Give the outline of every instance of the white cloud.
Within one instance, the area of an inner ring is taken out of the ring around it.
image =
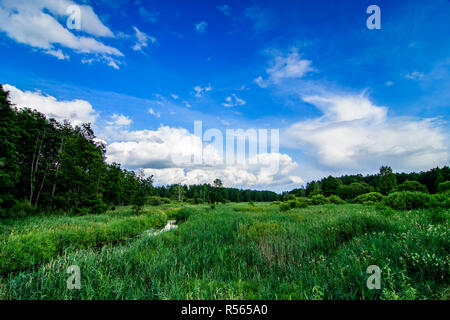
[[[111,118],[112,118],[113,122],[111,124],[118,126],[127,126],[131,125],[132,121],[130,118],[124,115],[120,114],[113,114]]]
[[[68,18],[66,11],[69,6],[77,4],[75,2],[67,0],[38,0],[34,1],[16,0],[3,0],[0,7],[0,31],[4,32],[12,39],[20,43],[28,45],[34,48],[40,49],[45,53],[56,57],[59,59],[69,59],[68,55],[62,51],[62,48],[70,49],[79,54],[94,54],[92,55],[107,57],[111,60],[113,60],[124,55],[116,48],[106,45],[92,37],[82,36],[77,36],[68,29],[63,26]],[[81,13],[81,22],[79,31],[97,37],[115,37],[110,29],[103,24],[94,12],[90,6],[84,5],[79,6]],[[114,67],[118,65],[117,61],[109,64]]]
[[[153,108],[151,108],[148,110],[149,114],[150,114],[158,118],[160,118],[160,112],[155,112]]]
[[[241,106],[246,104],[246,101],[245,101],[237,96],[236,94],[231,94],[231,96],[226,97],[224,103],[222,103],[223,106],[228,107]]]
[[[392,86],[395,84],[391,81],[387,81],[386,83],[385,81],[385,86],[389,86],[387,87]]]
[[[9,97],[11,102],[19,108],[29,108],[34,109],[44,114],[49,118],[53,118],[61,122],[64,120],[68,120],[72,125],[80,125],[83,123],[94,123],[98,116],[90,103],[84,100],[60,101],[53,96],[45,95],[38,91],[33,92],[29,91],[23,91],[11,85],[5,84],[3,87],[5,91],[9,91]]]
[[[301,59],[297,49],[293,48],[289,54],[285,55],[280,54],[274,57],[274,58],[271,62],[271,67],[265,70],[269,77],[266,81],[261,76],[257,77],[254,81],[261,87],[265,88],[270,84],[277,84],[284,80],[289,79],[299,79],[303,77],[308,73],[315,71],[315,69],[311,66],[312,62],[311,60]]]
[[[202,21],[200,22],[199,22],[195,24],[194,25],[195,30],[199,33],[205,33],[206,31],[207,26],[207,22],[203,21]]]
[[[215,7],[220,11],[225,15],[228,16],[231,16],[231,8],[227,5],[226,4],[224,5]]]
[[[133,46],[133,50],[138,51],[142,51],[143,48],[148,46],[148,43],[155,44],[157,43],[157,41],[155,37],[150,36],[145,33],[140,31],[137,27],[133,27],[135,31],[137,40],[136,44]]]
[[[435,119],[425,119],[419,120],[399,118],[389,118],[387,114],[388,108],[374,105],[363,94],[358,96],[333,96],[323,97],[317,96],[305,97],[304,100],[314,105],[323,112],[323,116],[296,123],[285,130],[283,144],[295,148],[312,148],[315,157],[321,164],[332,168],[360,170],[365,169],[372,169],[384,164],[389,164],[395,168],[417,170],[431,167],[448,163],[449,154],[447,138]]]
[[[201,139],[182,128],[173,128],[164,126],[154,130],[147,130],[130,132],[125,130],[120,132],[121,141],[111,143],[107,148],[107,162],[118,162],[126,167],[137,168],[144,168],[145,173],[155,175],[155,184],[169,184],[176,183],[193,184],[210,183],[216,178],[221,178],[226,186],[241,186],[245,187],[268,186],[298,183],[304,180],[291,174],[297,165],[287,154],[271,153],[259,154],[256,161],[252,164],[247,163],[241,164],[236,163],[228,165],[223,164],[223,159],[217,149],[211,144],[203,142],[203,149]],[[192,153],[199,154],[201,151],[205,162],[199,163],[190,162]],[[274,167],[275,161],[278,165],[279,171],[275,172],[269,169]]]
[[[212,89],[211,85],[209,85],[205,87],[197,86],[193,88],[195,92],[195,96],[197,97],[201,97],[206,93],[212,90]]]
[[[410,73],[409,73],[405,75],[405,78],[409,79],[414,80],[420,79],[424,77],[424,73],[415,71]]]

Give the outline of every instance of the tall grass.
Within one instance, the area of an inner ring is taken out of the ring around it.
[[[277,206],[256,204],[256,208],[262,207],[266,210],[245,210],[241,204],[218,205],[215,210],[197,209],[176,229],[154,237],[138,237],[125,243],[105,245],[101,248],[82,249],[61,255],[24,271],[6,274],[0,280],[0,298],[9,299],[437,299],[448,298],[450,241],[448,223],[448,211],[441,213],[442,217],[437,219],[426,210],[392,212],[388,215],[369,206],[357,205],[324,205],[281,212]],[[369,290],[366,285],[368,265],[378,265],[382,270],[382,290]],[[67,275],[65,271],[69,265],[78,265],[81,270],[81,290],[68,290],[66,286]]]

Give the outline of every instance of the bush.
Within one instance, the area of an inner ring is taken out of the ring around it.
[[[147,199],[147,204],[154,206],[158,206],[161,205],[162,201],[160,197],[156,196],[152,196]],[[170,204],[170,199],[169,202]]]
[[[296,199],[296,208],[306,208],[311,204],[311,200],[307,198],[306,198],[301,197]]]
[[[284,212],[289,210],[291,209],[291,205],[289,203],[285,202],[284,202],[280,204],[280,211]]]
[[[214,209],[212,210],[216,209],[216,207],[215,203],[213,203],[210,205],[210,209]]]
[[[254,207],[255,205],[253,201],[251,201],[247,204],[250,206]]]
[[[9,211],[9,216],[16,218],[23,217],[31,215],[35,212],[35,208],[26,200],[16,203]]]
[[[192,215],[198,211],[193,208],[185,207],[181,209],[180,209],[175,216],[177,221],[185,221]]]
[[[369,193],[373,191],[373,186],[372,188],[369,184],[362,182],[355,182],[348,185],[340,185],[337,189],[337,194],[342,198],[340,199],[349,200],[353,199],[362,194]]]
[[[330,195],[327,199],[328,202],[334,204],[343,204],[346,202],[342,200],[339,196],[335,195]]]
[[[320,205],[327,204],[329,203],[327,198],[325,196],[321,195],[315,195],[311,197],[311,201],[313,205]]]
[[[410,210],[415,209],[426,208],[430,206],[431,199],[430,195],[425,193],[419,192],[404,191],[402,192],[395,192],[390,194],[383,199],[383,205],[394,209],[401,210]]]
[[[437,188],[437,192],[439,193],[443,193],[450,192],[450,181],[446,181],[446,182],[439,183],[438,187]]]
[[[371,192],[369,193],[363,194],[356,197],[353,201],[354,203],[367,204],[374,204],[382,201],[384,197],[381,193],[375,192]]]
[[[402,191],[415,191],[419,192],[428,193],[428,191],[426,187],[420,183],[416,181],[406,181],[401,184],[397,186],[397,187],[393,190],[397,192]]]
[[[430,207],[433,208],[441,208],[450,209],[450,193],[448,192],[446,193],[441,193],[432,195],[431,198]]]
[[[162,203],[166,204],[170,204],[171,202],[171,200],[169,198],[165,197],[161,197],[161,199]]]
[[[290,207],[292,209],[296,207],[296,201],[294,200],[289,200],[287,203]]]

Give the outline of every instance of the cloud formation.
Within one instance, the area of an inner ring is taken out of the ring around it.
[[[225,164],[220,153],[213,145],[201,141],[199,137],[192,134],[185,129],[163,126],[155,130],[130,131],[124,130],[120,132],[121,141],[116,141],[107,146],[107,161],[112,162],[117,162],[129,168],[143,168],[146,174],[155,176],[155,184],[170,184],[174,183],[193,184],[210,183],[216,178],[220,178],[226,186],[258,187],[271,186],[278,184],[290,184],[304,182],[301,178],[292,174],[297,165],[287,154],[269,153],[258,154],[253,162]],[[191,158],[192,153],[203,154],[203,162],[199,163],[184,161]],[[276,163],[279,169],[275,174],[271,169]]]
[[[23,91],[11,85],[6,84],[2,86],[5,91],[9,91],[9,100],[18,108],[28,108],[39,111],[48,117],[53,118],[61,122],[67,120],[74,125],[80,125],[83,123],[93,123],[97,120],[98,115],[92,106],[88,101],[76,99],[77,100],[67,101],[59,100],[52,96],[46,95],[39,91],[32,92],[30,91]]]
[[[111,30],[101,22],[90,6],[86,5],[80,5],[76,7],[80,9],[80,23],[78,32],[82,32],[91,36],[80,36],[76,35],[70,30],[64,27],[60,21],[66,22],[69,17],[69,8],[78,4],[69,0],[37,0],[33,1],[19,0],[3,0],[0,5],[0,30],[6,33],[8,37],[18,42],[40,50],[44,53],[54,56],[59,59],[69,59],[69,55],[62,49],[69,49],[78,54],[90,54],[96,56],[97,60],[106,62],[110,66],[116,67],[120,64],[116,60],[124,55],[117,49],[107,45],[93,38],[98,37],[110,38],[115,36]]]
[[[411,170],[429,169],[431,167],[448,163],[449,157],[448,140],[436,119],[421,119],[423,120],[388,117],[388,108],[375,105],[362,93],[358,96],[353,95],[341,96],[331,95],[326,97],[322,96],[310,96],[302,98],[317,107],[323,114],[321,117],[298,122],[287,128],[284,133],[285,140],[280,141],[293,148],[312,149],[314,158],[321,164],[332,168],[362,170],[377,167],[384,164],[389,164],[395,168]]]
[[[265,70],[269,78],[265,80],[260,76],[254,80],[259,86],[264,88],[271,84],[278,84],[284,80],[289,79],[299,79],[303,77],[308,73],[315,71],[315,69],[311,66],[312,62],[311,60],[303,59],[300,56],[297,49],[294,47],[288,55],[278,54],[270,61],[271,66]]]
[[[145,33],[140,31],[137,27],[133,27],[133,28],[135,31],[135,33],[137,41],[135,45],[134,45],[132,49],[136,51],[142,51],[143,48],[148,46],[149,43],[154,44],[158,43],[157,42],[156,38],[148,35]]]
[[[200,22],[199,22],[195,24],[194,25],[195,30],[199,33],[205,33],[206,31],[207,26],[207,22],[203,21],[202,21]]]
[[[231,95],[225,98],[225,102],[222,103],[223,106],[228,107],[241,106],[246,104],[246,101],[240,98],[235,94],[231,94]]]

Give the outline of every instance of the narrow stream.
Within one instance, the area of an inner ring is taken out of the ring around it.
[[[155,236],[159,234],[163,233],[176,228],[178,227],[176,224],[176,220],[169,220],[166,225],[163,229],[159,230],[150,229],[145,231],[144,234],[151,236]]]

